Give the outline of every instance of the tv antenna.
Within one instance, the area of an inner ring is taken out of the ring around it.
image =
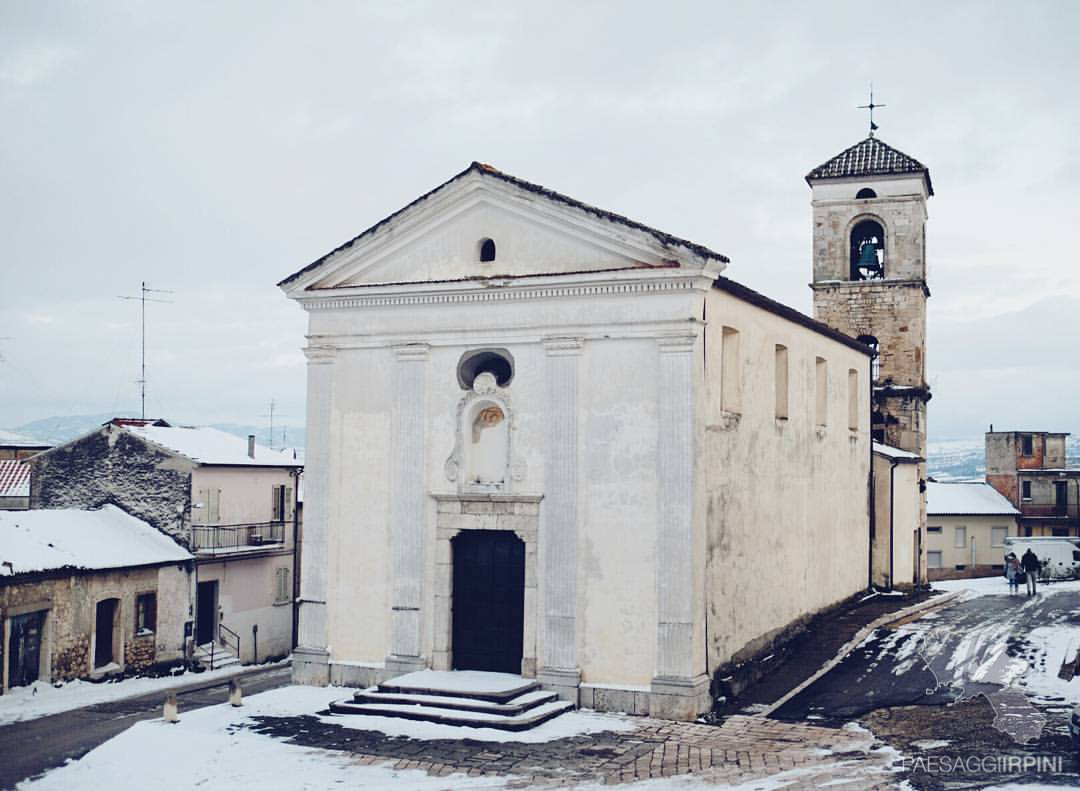
[[[140,296],[118,296],[119,299],[140,301],[141,311],[141,376],[137,382],[140,386],[141,410],[140,417],[145,420],[146,372],[146,301],[171,304],[172,300],[149,297],[146,294],[172,294],[176,292],[168,290],[149,288],[145,281],[141,281]]]
[[[269,404],[269,412],[261,416],[269,418],[269,429],[268,433],[269,441],[269,447],[273,450],[274,444],[274,416],[276,414],[280,417],[287,416],[282,413],[276,413],[275,411],[276,403],[272,397]],[[283,446],[285,436],[283,428]]]

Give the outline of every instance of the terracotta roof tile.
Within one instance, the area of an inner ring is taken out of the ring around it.
[[[884,175],[898,175],[920,173],[924,175],[929,194],[934,195],[928,168],[920,162],[874,137],[869,137],[843,151],[808,173],[806,177],[807,182],[826,179]]]

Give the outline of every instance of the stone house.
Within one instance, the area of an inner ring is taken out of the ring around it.
[[[55,681],[106,676],[182,660],[185,656],[184,628],[188,617],[188,593],[194,557],[164,534],[110,504],[96,510],[0,511],[0,643],[1,691],[40,680]]]
[[[31,508],[95,508],[109,502],[144,520],[192,551],[196,559],[191,590],[186,597],[197,658],[207,658],[199,652],[229,653],[245,662],[289,653],[293,644],[296,534],[296,484],[302,465],[290,456],[215,429],[173,426],[162,420],[115,419],[98,429],[31,459]]]
[[[870,350],[856,340],[725,277],[724,255],[475,162],[461,173],[279,284],[308,312],[308,398],[304,552],[299,646],[294,653],[294,679],[304,683],[366,684],[419,668],[496,670],[522,674],[585,706],[691,719],[712,708],[711,692],[783,641],[806,619],[864,589],[869,584]]]
[[[1002,573],[1006,537],[1018,535],[1018,520],[1020,513],[1010,502],[990,485],[983,482],[932,482],[928,482],[928,510],[927,543],[928,573],[930,580],[987,576]]]
[[[1070,467],[1067,462],[1066,441],[1069,433],[1039,432],[992,431],[985,433],[986,481],[1020,510],[1020,536],[1080,536],[1080,468]]]

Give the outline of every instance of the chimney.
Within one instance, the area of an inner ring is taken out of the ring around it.
[[[255,457],[255,435],[248,435],[248,454],[249,458],[254,459]]]

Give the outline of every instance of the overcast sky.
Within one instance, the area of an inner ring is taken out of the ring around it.
[[[987,425],[1080,432],[1080,269],[1074,237],[1080,224],[1079,2],[782,3],[334,2],[62,2],[5,0],[0,12],[0,427],[54,415],[138,410],[138,306],[115,297],[136,294],[141,280],[176,293],[148,310],[148,413],[182,421],[263,423],[271,397],[290,424],[304,423],[303,310],[286,300],[274,283],[476,160],[719,250],[732,258],[727,275],[809,313],[811,216],[805,172],[865,136],[867,83],[875,84],[880,138],[929,165],[937,194],[929,204],[931,439],[978,438]]]

